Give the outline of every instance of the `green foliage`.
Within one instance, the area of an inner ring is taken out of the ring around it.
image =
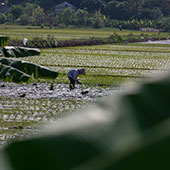
[[[9,40],[9,37],[5,36],[0,36],[0,47],[3,47],[7,45]],[[1,56],[1,55],[0,54],[0,56]]]
[[[88,113],[78,113],[78,115],[63,121],[61,120],[56,122],[52,133],[49,131],[42,136],[23,141],[14,143],[3,150],[13,162],[12,166],[18,170],[27,168],[29,169],[72,169],[76,168],[85,170],[112,169],[126,169],[128,166],[131,169],[141,169],[154,168],[155,169],[161,165],[160,169],[167,165],[165,161],[169,158],[166,154],[169,154],[169,137],[169,90],[169,77],[160,81],[148,82],[138,87],[136,91],[124,95],[119,104],[107,96],[108,100],[112,103],[100,103],[96,105],[94,110],[84,110]],[[68,83],[68,79],[66,75],[67,71],[74,67],[78,68],[82,67],[86,69],[86,76],[79,78],[87,87],[94,86],[106,86],[112,87],[119,86],[122,81],[132,79],[156,76],[158,77],[156,73],[168,70],[170,47],[157,45],[151,46],[138,44],[118,45],[112,45],[92,46],[67,48],[43,49],[40,56],[21,58],[23,60],[39,64],[55,70],[63,74],[58,76],[56,82],[63,83]],[[30,127],[32,128],[34,123],[40,123],[45,122],[58,115],[63,111],[69,108],[77,108],[80,106],[74,101],[58,101],[55,99],[32,99],[28,100],[27,98],[9,100],[5,98],[0,98],[1,134],[0,142],[9,141],[23,137]],[[50,82],[49,88],[53,89],[53,82]],[[18,61],[11,65],[19,66]],[[5,160],[0,163],[0,170]],[[35,75],[38,73],[36,67]],[[25,130],[21,130],[22,126]],[[133,32],[132,36],[136,35]]]
[[[17,19],[22,15],[24,11],[22,6],[20,5],[13,5],[10,9],[10,13],[11,13],[15,21]]]
[[[105,6],[105,15],[109,16],[114,19],[124,20],[129,18],[131,16],[129,16],[130,14],[128,10],[128,2],[126,1],[120,1],[122,2],[116,1],[112,1],[108,2]]]
[[[26,74],[22,72],[17,69],[13,68],[13,67],[2,64],[0,64],[0,79],[2,79],[9,82],[17,82],[15,83],[29,82],[30,80],[30,76],[29,76]]]
[[[52,48],[57,46],[57,42],[53,35],[47,35],[47,38],[45,39],[41,37],[34,37],[31,41],[30,39],[27,43],[27,47],[34,48]]]
[[[63,10],[59,15],[59,21],[60,21],[65,24],[67,25],[71,25],[73,22],[73,14],[71,9],[69,8],[67,8]]]
[[[124,19],[128,17],[128,16],[132,18],[139,18],[137,17],[145,18],[147,14],[149,16],[147,17],[152,17],[151,11],[157,9],[159,9],[162,14],[168,16],[169,13],[168,10],[170,7],[169,2],[168,0],[160,1],[155,1],[151,0],[145,1],[141,0],[137,1],[131,0],[121,0],[123,1],[115,0],[81,0],[77,2],[78,1],[72,0],[74,1],[68,0],[68,2],[72,4],[78,8],[82,8],[80,9],[87,8],[88,10],[88,12],[92,13],[95,11],[100,9],[103,13],[103,14],[108,15],[115,19],[115,18],[119,19],[123,18]],[[46,10],[52,9],[55,5],[61,3],[61,1],[60,0],[56,1],[52,0],[49,2],[48,3],[44,0],[39,0],[41,1],[34,1],[34,5],[38,5]],[[12,6],[21,5],[19,4],[23,5],[26,3],[33,3],[31,0],[27,1],[23,0],[22,3],[17,1],[9,1],[8,3]],[[119,12],[122,12],[121,15],[117,15],[121,13]],[[111,8],[113,12],[112,14],[111,12]],[[117,14],[115,13],[118,12]]]
[[[93,12],[103,8],[106,2],[103,0],[94,0],[96,1],[92,0],[84,0],[80,2],[80,7],[83,8],[87,8],[89,12]]]
[[[37,5],[32,3],[26,3],[23,8],[24,12],[24,13],[17,18],[17,23],[19,23],[23,25],[29,25],[32,21],[32,15],[35,10],[37,7]]]
[[[169,32],[170,30],[170,17],[166,18],[161,22],[161,29],[162,27],[164,31]]]
[[[0,49],[0,56],[9,57],[24,57],[29,56],[40,55],[40,51],[39,49],[35,49],[22,47],[16,47],[8,46],[10,47],[6,46],[8,47],[4,47]]]
[[[123,42],[123,40],[121,36],[115,33],[108,38],[108,42],[117,42],[115,43]]]
[[[131,169],[137,169],[141,170],[149,168],[150,169],[169,169],[169,151],[170,139],[169,124],[170,120],[169,105],[170,95],[169,97],[170,85],[170,76],[169,76],[156,80],[150,81],[139,85],[136,91],[127,92],[120,97],[118,101],[113,98],[109,98],[109,101],[105,102],[97,103],[88,110],[70,116],[59,122],[49,125],[49,127],[45,127],[44,133],[41,135],[20,141],[16,141],[1,150],[1,157],[5,157],[7,162],[1,161],[1,165],[6,162],[8,166],[11,165],[12,170],[35,170],[39,169],[44,170],[48,169],[50,170],[57,169],[68,170],[72,169],[83,170],[110,170],[114,169],[118,170]]]
[[[2,79],[10,78],[11,79],[12,77],[12,81],[17,83],[22,82],[28,82],[32,75],[35,77],[33,78],[41,78],[54,79],[58,76],[58,72],[50,70],[50,69],[43,67],[30,63],[16,60],[12,60],[4,58],[0,60],[1,65],[2,64],[1,68],[0,75]]]
[[[88,9],[78,9],[75,13],[74,22],[75,22],[77,26],[87,26],[89,21],[89,14],[87,10]]]
[[[32,21],[33,25],[37,25],[38,26],[42,25],[44,20],[45,14],[43,9],[39,6],[33,11],[31,19],[31,23]]]
[[[105,22],[106,18],[104,18],[104,17],[100,10],[94,12],[94,14],[92,15],[89,13],[88,13],[86,9],[78,9],[74,14],[70,8],[66,8],[66,9],[59,13],[57,17],[58,23],[65,25],[65,26],[70,25],[75,25],[79,27],[85,26],[89,27],[100,28],[105,26]]]
[[[71,26],[100,28],[103,27],[115,27],[119,28],[120,22],[124,29],[138,29],[142,27],[153,27],[159,29],[158,25],[156,24],[149,25],[148,20],[152,20],[152,23],[156,23],[160,20],[163,24],[163,18],[168,18],[170,6],[168,0],[164,1],[156,2],[151,0],[147,1],[139,0],[141,1],[128,0],[124,0],[120,1],[116,0],[108,0],[110,1],[102,0],[81,0],[83,1],[76,2],[68,1],[77,7],[77,9],[74,13],[69,7],[65,9],[56,15],[55,10],[53,10],[55,5],[61,2],[53,1],[49,3],[45,1],[25,2],[23,1],[21,4],[17,2],[11,5],[9,9],[8,13],[0,14],[0,23],[2,24],[6,23],[26,25],[33,25],[40,26],[44,29],[44,26],[58,26],[62,27]],[[138,23],[141,21],[145,23],[145,24]],[[138,21],[135,23],[132,21],[134,20]]]
[[[94,18],[93,23],[94,21],[93,26],[95,28],[100,28],[105,26],[105,22],[104,24],[105,20],[104,17],[101,12],[100,9],[99,11],[95,11]]]
[[[1,132],[0,141],[0,149],[5,144],[10,143],[15,140],[21,139],[28,135],[30,135],[34,133],[36,128],[38,132],[39,130],[39,125],[48,121],[61,118],[63,115],[70,114],[75,108],[79,108],[86,107],[86,106],[88,102],[87,100],[82,101],[73,99],[71,100],[62,100],[51,98],[39,98],[41,99],[33,98],[29,98],[27,95],[28,93],[26,92],[26,96],[24,97],[19,96],[14,98],[12,97],[0,97],[0,103],[2,107],[0,108],[1,116],[0,122],[1,124],[0,126],[2,130]],[[24,86],[28,86],[30,85],[26,85]]]

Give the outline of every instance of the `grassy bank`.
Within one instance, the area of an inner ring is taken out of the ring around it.
[[[124,38],[129,36],[130,37],[134,36],[153,37],[162,38],[169,37],[169,33],[165,33],[145,32],[130,30],[124,30],[120,31],[119,29],[111,28],[94,29],[86,28],[55,28],[55,27],[51,29],[49,27],[45,27],[42,29],[41,27],[25,26],[0,25],[0,35],[7,35],[11,37],[11,39],[16,39],[23,40],[25,37],[31,40],[35,38],[40,37],[44,39],[46,39],[49,35],[54,37],[55,39],[60,40],[80,39],[88,39],[92,37],[97,38],[106,38],[116,33]]]

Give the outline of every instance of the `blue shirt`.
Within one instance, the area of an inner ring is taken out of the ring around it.
[[[75,69],[71,70],[67,73],[67,76],[72,78],[76,81],[78,81],[77,78],[79,74],[79,70]]]

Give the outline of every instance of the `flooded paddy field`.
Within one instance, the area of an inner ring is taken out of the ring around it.
[[[15,60],[21,60],[31,62],[51,69],[60,73],[56,80],[52,81],[44,80],[46,81],[37,80],[28,84],[22,84],[8,83],[0,80],[0,147],[14,140],[22,138],[31,134],[38,133],[42,125],[50,121],[56,120],[60,121],[63,117],[73,113],[77,110],[88,107],[93,101],[100,100],[112,94],[119,94],[119,88],[121,84],[130,81],[137,81],[139,82],[145,79],[155,77],[160,73],[167,72],[169,71],[170,57],[170,50],[169,46],[161,46],[157,45],[151,46],[143,44],[130,45],[114,45],[92,46],[45,49],[41,50],[41,55],[32,57],[18,58]],[[86,72],[86,76],[80,76],[79,78],[83,85],[76,85],[75,89],[70,91],[69,86],[69,81],[67,77],[67,72],[74,68],[85,68]]]
[[[163,40],[153,41],[150,40],[146,42],[143,42],[143,44],[159,44],[170,45],[170,40],[168,38],[167,40]]]
[[[0,84],[0,137],[0,146],[4,145],[14,139],[20,138],[34,133],[38,133],[39,127],[49,121],[61,120],[63,116],[70,114],[76,110],[81,109],[87,107],[89,103],[97,100],[102,97],[107,96],[115,92],[117,94],[118,90],[114,90],[110,88],[99,88],[93,87],[87,88],[82,85],[77,85],[75,89],[70,91],[68,84],[53,84],[53,89],[51,89],[51,83],[39,83],[21,84],[9,83],[1,81]]]

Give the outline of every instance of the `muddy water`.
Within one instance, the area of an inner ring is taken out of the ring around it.
[[[102,88],[92,87],[88,88],[82,85],[77,85],[76,88],[70,91],[68,84],[53,84],[53,88],[51,91],[51,83],[38,83],[22,84],[8,83],[4,82],[0,82],[0,97],[11,97],[15,98],[19,97],[34,98],[52,98],[64,100],[65,99],[75,99],[90,100],[98,97],[107,96],[112,90],[113,92],[115,91],[111,88]]]
[[[150,40],[146,42],[142,42],[142,44],[167,44],[168,45],[169,44],[170,46],[170,40],[164,40],[152,41]]]
[[[40,126],[45,123],[52,120],[60,120],[64,116],[73,112],[77,109],[85,108],[93,101],[98,100],[111,94],[119,92],[119,89],[108,88],[90,87],[88,88],[82,85],[76,85],[75,89],[70,91],[68,84],[53,84],[53,88],[51,88],[51,83],[38,83],[22,84],[8,83],[0,81],[0,139],[0,148],[9,142],[10,142],[19,138],[19,139],[28,135],[38,133]]]

